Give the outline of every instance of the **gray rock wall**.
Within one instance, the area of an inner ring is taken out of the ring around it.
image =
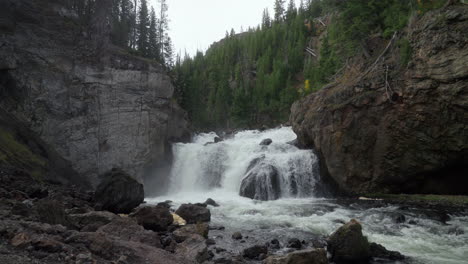
[[[467,117],[468,101],[468,40],[465,32],[468,27],[468,5],[457,5],[430,12],[415,20],[406,32],[400,32],[400,38],[408,38],[412,47],[412,58],[408,66],[399,64],[400,51],[395,43],[385,56],[367,76],[362,77],[385,47],[389,41],[384,42],[375,52],[372,59],[363,62],[357,55],[354,59],[355,63],[344,75],[345,77],[295,103],[292,107],[290,120],[301,144],[315,148],[321,160],[322,170],[345,192],[357,194],[384,192],[399,193],[403,192],[451,194],[467,194],[468,174],[468,121]],[[390,88],[386,88],[386,75],[389,81]]]
[[[168,141],[174,141],[188,136],[186,114],[173,99],[174,88],[163,67],[153,62],[130,55],[125,51],[112,46],[105,47],[105,53],[98,53],[88,45],[90,37],[75,23],[73,14],[66,13],[60,5],[41,1],[20,1],[4,0],[0,5],[3,12],[16,15],[0,20],[0,73],[1,79],[0,106],[27,122],[40,137],[55,148],[65,158],[72,162],[74,169],[90,178],[94,184],[98,175],[114,167],[119,167],[141,180],[146,166],[162,161],[168,150]]]

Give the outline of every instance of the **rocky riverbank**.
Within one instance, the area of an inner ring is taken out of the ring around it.
[[[210,210],[214,206],[223,206],[210,199],[203,203],[181,205],[175,210],[168,201],[154,205],[138,204],[144,192],[124,192],[125,188],[135,190],[140,184],[121,170],[114,170],[106,174],[96,193],[83,191],[76,187],[35,181],[25,172],[2,169],[0,173],[0,262],[5,264],[22,263],[71,263],[75,264],[96,263],[163,263],[167,264],[200,263],[289,263],[307,263],[311,261],[318,263],[329,263],[327,256],[327,248],[336,263],[346,263],[357,259],[367,261],[373,258],[404,259],[400,253],[387,251],[381,246],[374,243],[369,243],[362,233],[360,224],[354,220],[339,229],[327,239],[318,240],[314,243],[307,243],[298,239],[290,239],[286,244],[273,238],[263,242],[254,244],[249,243],[249,234],[229,233],[223,227],[210,224],[211,217]],[[244,246],[240,251],[234,251],[217,242],[220,236]],[[353,241],[359,241],[359,249]],[[127,179],[125,186],[119,184]],[[137,202],[131,205],[131,201]]]

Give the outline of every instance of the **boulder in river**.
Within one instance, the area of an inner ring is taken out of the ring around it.
[[[235,232],[232,234],[232,238],[236,240],[239,240],[243,238],[242,234],[239,232]]]
[[[328,264],[327,254],[325,249],[309,249],[297,251],[290,253],[285,256],[272,256],[268,258],[264,261],[264,264],[322,264]]]
[[[145,229],[150,230],[157,231],[155,232],[162,231],[166,231],[168,227],[174,222],[174,219],[168,208],[164,206],[145,206],[140,208],[134,213],[131,216],[136,219],[138,224],[142,225]]]
[[[244,249],[242,254],[244,258],[261,260],[259,256],[264,255],[268,254],[268,248],[264,245],[254,245],[254,246]]]
[[[209,205],[216,207],[219,207],[219,203],[218,205],[213,199],[209,198],[204,202],[204,204]]]
[[[277,169],[273,166],[268,164],[263,163],[259,163],[251,169],[241,182],[240,193],[241,196],[246,197],[253,199],[260,200],[275,200],[279,198],[281,193],[279,174]]]
[[[259,145],[263,146],[267,146],[271,144],[273,142],[272,139],[268,138],[267,139],[263,139],[260,143]]]
[[[209,222],[211,219],[211,215],[210,210],[206,208],[206,204],[205,206],[203,206],[195,204],[182,204],[177,210],[175,213],[184,219],[185,219],[188,224],[194,224],[198,222]]]
[[[400,253],[396,251],[390,251],[381,245],[376,243],[370,243],[370,248],[371,256],[377,258],[381,258],[390,260],[394,261],[399,260],[403,260],[405,257]]]
[[[332,260],[337,263],[341,263],[366,262],[371,256],[370,247],[369,243],[367,239],[362,233],[362,226],[357,220],[353,219],[346,224],[342,226],[336,231],[332,234],[328,240],[328,250],[332,256]]]
[[[144,194],[143,185],[137,181],[128,174],[122,170],[115,168],[101,176],[103,179],[96,189],[95,196],[95,200],[97,204],[97,208],[104,210],[110,211],[117,214],[127,214],[144,201]]]

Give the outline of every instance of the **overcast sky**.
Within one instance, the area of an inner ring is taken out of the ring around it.
[[[268,7],[271,15],[273,12],[273,6],[274,0],[168,0],[170,24],[170,35],[173,41],[175,53],[187,51],[191,55],[195,54],[197,49],[204,51],[208,48],[210,44],[221,39],[225,36],[225,32],[233,28],[238,34],[242,26],[246,31],[249,26],[254,27],[261,23],[263,8]],[[150,0],[157,10],[157,0]],[[301,0],[296,0],[297,6]]]

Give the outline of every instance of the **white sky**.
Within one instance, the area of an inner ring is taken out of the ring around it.
[[[189,54],[194,55],[198,49],[204,51],[214,42],[224,38],[226,31],[230,32],[232,27],[238,34],[242,26],[245,32],[249,27],[255,27],[261,23],[262,13],[265,7],[268,7],[271,15],[273,14],[273,8],[274,0],[168,0],[170,24],[169,22],[170,33],[174,46],[175,53],[182,53],[186,50]],[[153,4],[157,11],[157,0],[148,1]],[[296,0],[298,6],[301,0]]]

